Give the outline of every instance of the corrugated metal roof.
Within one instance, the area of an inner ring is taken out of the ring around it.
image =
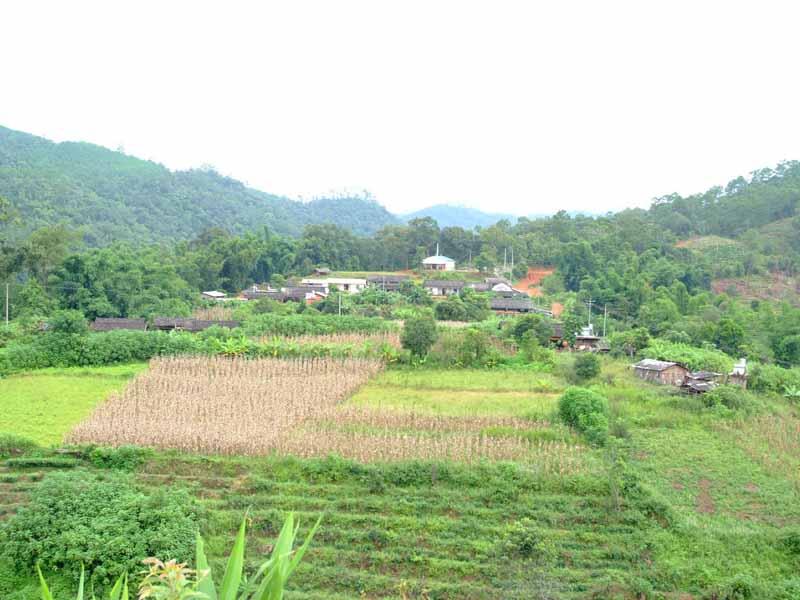
[[[460,289],[466,286],[466,281],[456,280],[426,280],[423,285],[427,288],[435,287],[440,288],[445,288]]]
[[[663,361],[652,359],[644,359],[634,365],[635,368],[640,368],[646,370],[658,371],[662,371],[678,364],[674,362]]]

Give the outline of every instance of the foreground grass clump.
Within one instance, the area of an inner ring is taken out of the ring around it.
[[[94,407],[110,394],[123,388],[130,379],[145,368],[144,364],[109,367],[47,369],[0,379],[0,430],[28,438],[42,445],[61,444],[64,435],[77,423],[88,415]]]
[[[101,476],[83,470],[50,473],[30,493],[29,503],[21,508],[2,528],[3,557],[21,570],[33,571],[36,565],[41,565],[42,569],[69,573],[77,577],[82,563],[97,584],[107,584],[124,572],[137,572],[142,556],[165,556],[185,560],[191,557],[197,528],[192,503],[187,493],[166,489],[156,490],[146,493],[136,486],[130,476],[106,472]]]

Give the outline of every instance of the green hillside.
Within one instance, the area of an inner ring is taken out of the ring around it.
[[[278,233],[297,236],[307,224],[332,223],[362,235],[370,235],[386,224],[399,223],[398,219],[373,200],[361,197],[320,199],[305,203],[262,192],[210,170],[171,171],[160,164],[143,160],[88,143],[54,143],[46,139],[0,127],[0,195],[11,202],[21,219],[8,232],[9,237],[20,237],[42,226],[62,223],[80,229],[87,243],[100,247],[116,240],[143,243],[193,238],[208,227],[219,227],[238,234],[267,227]]]

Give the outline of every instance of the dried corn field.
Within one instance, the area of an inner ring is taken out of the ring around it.
[[[112,397],[68,435],[70,443],[93,443],[116,446],[127,444],[226,454],[264,454],[275,450],[280,438],[308,419],[324,414],[347,397],[383,367],[380,361],[357,359],[302,359],[290,360],[270,359],[216,358],[161,358],[152,360],[149,370],[132,381],[123,393]]]
[[[221,321],[229,321],[234,320],[234,308],[230,306],[226,306],[219,304],[209,307],[199,307],[194,309],[192,313],[192,318],[200,320]]]
[[[385,332],[381,333],[366,334],[352,333],[341,333],[317,335],[287,336],[263,336],[258,339],[258,343],[273,343],[277,342],[292,343],[300,345],[324,345],[361,346],[367,343],[377,346],[388,345],[398,349],[401,348],[400,334],[396,332]]]
[[[545,474],[567,475],[581,472],[585,466],[583,447],[555,441],[532,441],[522,437],[508,436],[501,437],[486,435],[476,431],[442,432],[437,435],[422,435],[418,432],[399,432],[388,429],[374,432],[329,428],[313,426],[303,427],[301,435],[284,438],[277,449],[282,453],[305,457],[322,457],[334,454],[364,462],[380,462],[410,460],[449,460],[466,463],[473,463],[485,460],[516,461],[525,463],[534,471]]]
[[[381,361],[361,359],[297,359],[191,358],[154,358],[148,371],[134,379],[126,390],[112,397],[70,433],[67,440],[72,443],[91,443],[115,446],[131,444],[206,453],[261,455],[273,453],[319,458],[333,454],[365,462],[408,460],[450,460],[469,463],[484,460],[510,460],[524,462],[542,473],[567,474],[582,470],[584,448],[561,442],[532,439],[530,434],[550,427],[549,422],[502,416],[453,416],[421,413],[411,410],[354,405],[344,402],[365,382],[384,368]]]

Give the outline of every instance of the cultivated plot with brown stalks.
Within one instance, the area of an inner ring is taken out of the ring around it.
[[[123,393],[112,397],[72,431],[68,438],[70,443],[93,443],[116,446],[127,444],[226,454],[264,454],[275,450],[279,439],[307,419],[324,414],[347,397],[383,367],[381,361],[360,359],[243,359],[245,358],[154,358],[149,370],[132,381]]]

